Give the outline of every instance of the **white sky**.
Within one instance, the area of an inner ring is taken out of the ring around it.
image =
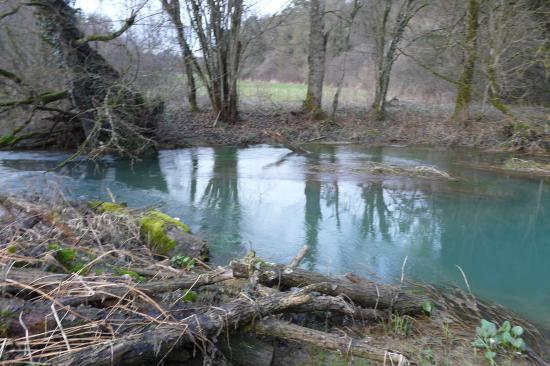
[[[76,0],[75,8],[81,8],[86,13],[100,13],[108,16],[114,20],[125,19],[129,13],[129,6],[143,3],[143,0]],[[250,5],[250,10],[258,14],[272,14],[281,10],[285,6],[289,4],[291,0],[251,0],[246,2]],[[160,8],[160,0],[149,0],[147,5],[151,8],[156,9]]]

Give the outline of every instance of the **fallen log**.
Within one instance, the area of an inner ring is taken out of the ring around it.
[[[271,138],[278,143],[284,146],[288,149],[298,154],[306,155],[311,153],[307,150],[299,146],[288,141],[288,139],[278,132],[264,130],[263,133]]]
[[[97,286],[102,289],[83,296],[64,296],[57,299],[61,304],[75,306],[81,304],[98,302],[111,298],[123,296],[130,291],[141,292],[151,296],[180,289],[196,288],[232,278],[232,272],[227,270],[216,270],[203,273],[186,275],[180,278],[138,284],[125,282],[119,277],[80,277],[73,274],[54,274],[41,271],[15,268],[8,269],[8,266],[0,264],[0,290],[13,294],[18,294],[23,288],[16,283],[24,284],[43,292],[61,289],[66,285],[66,290],[73,289],[84,289],[83,282],[92,290]],[[28,287],[25,291],[31,291]]]
[[[256,333],[263,335],[277,338],[305,343],[328,350],[339,351],[345,356],[356,356],[365,358],[374,361],[392,365],[404,365],[409,364],[407,357],[400,353],[382,349],[373,346],[367,341],[348,337],[344,337],[296,325],[283,321],[272,319],[265,319],[255,324],[255,329]]]
[[[175,291],[181,289],[189,290],[199,288],[199,287],[227,280],[233,278],[231,271],[213,271],[196,275],[190,275],[185,277],[163,281],[158,281],[141,284],[136,284],[132,286],[124,286],[121,288],[112,288],[107,292],[100,292],[86,296],[70,296],[59,299],[60,303],[73,306],[81,304],[101,302],[110,299],[124,296],[130,291],[141,292],[150,296],[154,296],[162,293]]]
[[[235,260],[230,263],[234,277],[249,278],[253,273],[257,278],[259,283],[269,286],[276,286],[284,289],[314,285],[314,290],[329,296],[338,296],[343,295],[362,307],[378,309],[388,309],[396,311],[401,314],[419,314],[423,312],[422,306],[425,299],[419,296],[405,293],[399,287],[386,285],[379,285],[373,282],[366,280],[356,283],[351,283],[346,279],[341,279],[324,275],[318,273],[297,268],[293,269],[287,266],[267,263],[257,258],[249,258],[244,260]]]
[[[350,316],[357,320],[363,320],[378,321],[389,318],[389,315],[387,311],[379,309],[366,309],[355,306],[347,302],[342,297],[326,296],[315,296],[309,303],[293,307],[289,309],[289,312],[302,313],[307,313],[315,311],[324,312],[335,312],[344,315]]]
[[[108,314],[107,310],[88,307],[80,307],[69,312],[65,309],[57,307],[52,307],[52,304],[48,304],[44,302],[30,302],[15,298],[12,299],[0,298],[0,328],[3,332],[0,336],[8,338],[16,338],[25,336],[25,330],[22,324],[24,324],[30,335],[38,334],[46,331],[51,331],[57,327],[54,317],[54,311],[58,313],[64,327],[70,327],[78,324],[82,324],[83,318],[89,321],[103,320]],[[80,317],[72,315],[76,311]],[[115,318],[110,314],[111,319]]]
[[[162,325],[139,334],[131,335],[105,342],[101,344],[76,349],[49,360],[53,364],[61,366],[76,366],[121,364],[125,365],[148,364],[162,361],[167,354],[185,344],[193,344],[205,339],[210,336],[214,336],[226,329],[230,329],[268,315],[282,312],[291,307],[306,304],[312,299],[312,295],[302,291],[298,293],[280,293],[254,300],[244,295],[229,303],[189,317],[179,322]]]

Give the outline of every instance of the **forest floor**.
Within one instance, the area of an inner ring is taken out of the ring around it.
[[[216,116],[209,112],[192,113],[183,111],[170,113],[158,129],[158,138],[162,147],[179,147],[199,145],[225,145],[242,146],[274,142],[264,131],[281,133],[290,143],[329,142],[383,144],[458,146],[476,148],[519,151],[542,154],[550,154],[550,112],[549,108],[516,107],[513,112],[521,118],[513,122],[493,112],[473,110],[472,119],[466,126],[458,124],[451,119],[452,105],[430,106],[409,102],[398,102],[398,104],[388,107],[386,121],[378,121],[372,118],[365,108],[348,107],[338,112],[337,117],[333,120],[316,121],[300,111],[299,105],[293,106],[285,103],[285,107],[273,105],[245,105],[242,109],[239,122],[234,125],[228,125],[216,120]]]

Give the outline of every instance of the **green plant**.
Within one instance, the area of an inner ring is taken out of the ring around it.
[[[472,345],[476,348],[485,350],[484,356],[492,365],[496,365],[496,357],[499,350],[505,351],[508,350],[515,352],[523,352],[527,346],[521,336],[524,332],[522,327],[515,325],[517,326],[512,327],[509,321],[505,321],[498,329],[495,323],[482,319],[479,327],[476,327],[476,337]]]
[[[137,282],[142,283],[146,281],[145,277],[142,276],[137,273],[137,272],[130,270],[122,268],[114,268],[115,272],[120,275],[126,275],[130,277],[136,281]]]
[[[407,315],[401,316],[397,314],[393,314],[390,319],[390,323],[393,333],[399,336],[404,336],[406,337],[410,335],[412,328],[411,318]]]
[[[195,291],[189,290],[185,292],[181,299],[184,302],[192,302],[196,301],[197,297],[197,293]]]
[[[187,256],[181,255],[176,255],[178,256],[173,256],[170,261],[172,267],[176,268],[180,268],[188,270],[194,267],[195,263],[194,259]]]
[[[428,300],[424,300],[423,304],[422,305],[422,309],[426,315],[431,315],[433,308],[431,302]]]

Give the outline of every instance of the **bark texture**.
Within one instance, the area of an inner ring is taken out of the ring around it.
[[[254,276],[260,284],[271,286],[278,286],[283,289],[311,286],[318,292],[331,296],[338,296],[343,295],[359,306],[378,309],[392,309],[403,314],[418,314],[422,313],[423,298],[403,293],[399,287],[379,285],[373,282],[364,280],[359,283],[353,283],[346,279],[342,279],[326,276],[315,272],[303,270],[298,268],[294,269],[283,265],[270,264],[265,262],[232,261],[231,266],[234,276],[244,278]]]
[[[467,4],[466,29],[463,57],[463,67],[462,72],[458,81],[458,87],[453,118],[458,122],[465,123],[469,118],[469,111],[471,102],[473,85],[473,79],[477,55],[478,30],[479,26],[479,0],[468,0]]]
[[[173,24],[176,31],[178,43],[183,56],[184,66],[184,70],[186,75],[188,94],[188,100],[191,111],[198,111],[199,109],[197,102],[196,87],[194,72],[194,65],[196,62],[189,44],[186,38],[180,10],[181,6],[179,0],[162,0],[162,5],[164,10],[169,16]]]
[[[76,11],[64,0],[36,0],[30,3],[35,9],[43,37],[52,47],[57,56],[61,67],[68,71],[69,92],[75,111],[82,126],[84,137],[82,148],[91,149],[113,150],[130,155],[138,155],[147,151],[153,143],[147,138],[154,126],[161,107],[150,107],[142,95],[123,82],[119,73],[94,49],[90,46],[89,41],[107,41],[119,36],[133,24],[134,14],[127,21],[121,30],[106,36],[85,37],[78,27]]]
[[[324,0],[310,0],[310,25],[309,40],[308,63],[308,76],[306,97],[304,104],[306,111],[310,113],[313,118],[318,119],[324,118],[324,113],[322,107],[322,99],[323,85],[325,73],[327,37],[324,21],[325,5]]]

